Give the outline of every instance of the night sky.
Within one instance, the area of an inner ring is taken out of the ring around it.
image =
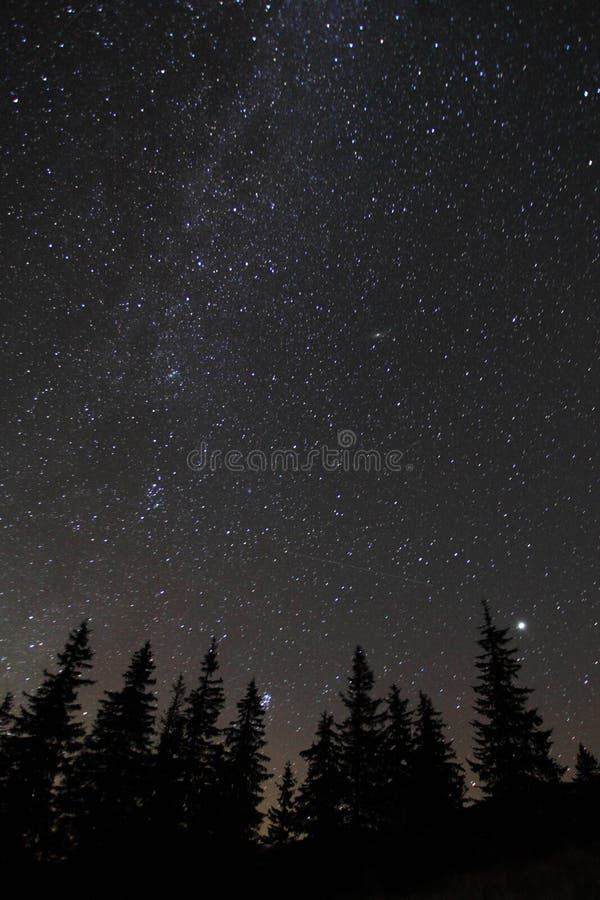
[[[278,2],[26,3],[7,3],[1,29],[6,72],[2,124],[4,205],[2,303],[4,386],[0,691],[33,689],[72,629],[85,617],[91,621],[97,686],[84,696],[91,717],[98,691],[117,686],[132,653],[148,638],[154,643],[160,704],[180,669],[193,682],[212,633],[218,637],[229,713],[252,675],[265,695],[269,749],[276,770],[310,743],[322,708],[337,713],[355,644],[364,645],[382,694],[394,679],[414,701],[419,688],[430,692],[447,721],[460,758],[468,754],[479,602],[485,592],[500,624],[513,626],[524,670],[563,763],[572,765],[579,740],[599,753],[600,610],[596,578],[598,524],[594,501],[597,308],[598,233],[594,207],[598,140],[598,22],[584,3],[410,2]],[[402,452],[400,471],[328,470],[318,461],[310,471],[192,470],[187,456],[205,442],[209,452],[336,449],[349,429],[356,449]]]

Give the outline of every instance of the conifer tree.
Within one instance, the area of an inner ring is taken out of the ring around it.
[[[217,808],[220,803],[219,792],[219,783],[222,752],[221,734],[218,724],[225,701],[221,678],[219,674],[218,646],[214,635],[203,660],[197,686],[191,692],[187,700],[185,712],[185,774],[186,788],[184,801],[186,822],[192,833],[200,832],[209,833],[216,827]]]
[[[412,730],[412,715],[408,708],[408,699],[402,697],[397,686],[393,683],[386,698],[386,708],[381,743],[382,794],[381,803],[386,826],[395,829],[407,824],[414,799],[414,774],[413,770],[414,740]]]
[[[7,692],[0,706],[0,741],[5,734],[7,734],[14,721],[13,709],[14,705],[14,697],[11,692]]]
[[[244,695],[237,705],[237,716],[225,731],[225,755],[223,771],[227,818],[225,826],[231,840],[246,843],[256,838],[263,816],[258,807],[263,799],[264,783],[269,777],[265,764],[269,759],[262,751],[265,745],[264,708],[254,680],[252,678]]]
[[[162,717],[155,765],[155,790],[152,808],[152,815],[156,828],[163,834],[175,839],[178,831],[182,828],[184,819],[184,804],[186,765],[185,731],[186,723],[184,708],[186,689],[183,676],[179,675],[172,688],[172,699],[165,713]]]
[[[532,690],[517,684],[521,667],[516,657],[516,648],[511,645],[507,628],[497,628],[492,621],[487,601],[483,601],[484,621],[480,629],[481,636],[478,642],[483,652],[477,656],[478,682],[474,688],[476,696],[475,708],[478,718],[472,723],[475,730],[474,760],[469,764],[478,776],[485,794],[495,797],[517,796],[519,792],[540,783],[553,783],[559,780],[564,771],[551,757],[551,730],[542,729],[542,719],[536,709],[526,707]]]
[[[2,788],[8,778],[10,763],[9,749],[11,741],[11,730],[14,726],[16,719],[13,712],[14,706],[14,697],[12,693],[8,692],[0,705],[0,804],[2,796]]]
[[[415,725],[413,764],[418,807],[423,818],[431,818],[462,807],[464,791],[464,773],[461,765],[457,763],[455,754],[450,741],[444,737],[445,726],[440,714],[434,709],[431,699],[427,694],[420,692]]]
[[[100,851],[104,845],[110,844],[116,852],[134,852],[134,843],[143,841],[147,823],[148,805],[151,791],[152,761],[152,741],[154,728],[155,698],[152,688],[155,683],[151,646],[149,642],[133,654],[131,662],[123,677],[125,685],[118,691],[106,691],[100,703],[93,729],[86,741],[73,780],[67,787],[67,793],[71,801],[71,811],[75,818],[75,830],[80,833],[83,843]]]
[[[322,842],[327,842],[339,835],[342,824],[342,808],[343,788],[341,770],[341,750],[332,715],[324,711],[319,721],[315,739],[310,748],[301,751],[300,755],[307,763],[307,771],[305,780],[300,788],[297,802],[299,829],[309,837]]]
[[[296,781],[291,764],[288,760],[285,765],[281,780],[278,786],[278,794],[277,803],[269,809],[268,814],[269,826],[267,836],[268,843],[275,845],[287,844],[296,835],[296,822],[297,824],[295,797],[296,789]]]
[[[597,758],[580,743],[578,749],[576,764],[575,776],[574,780],[579,784],[592,784],[590,783],[600,784],[600,764]]]
[[[184,678],[180,673],[172,688],[172,700],[161,721],[157,754],[158,758],[167,761],[181,758],[183,754],[184,739],[186,723],[184,712],[184,706],[186,690]]]
[[[352,831],[366,831],[376,829],[379,824],[379,800],[381,787],[380,754],[382,715],[378,711],[381,701],[372,697],[374,682],[373,673],[368,664],[364,650],[359,645],[355,651],[346,694],[340,696],[348,713],[339,727],[344,791],[345,821]]]
[[[8,692],[0,705],[0,864],[8,859],[10,852],[10,834],[11,830],[10,819],[10,791],[12,784],[13,771],[12,767],[13,761],[13,755],[10,751],[11,739],[15,718],[13,711],[14,701],[13,694]]]
[[[27,702],[15,716],[7,706],[4,711],[5,721],[10,722],[10,733],[3,742],[9,770],[7,792],[8,818],[24,848],[43,858],[50,852],[53,828],[55,823],[58,785],[67,777],[75,755],[81,746],[84,733],[83,726],[78,718],[81,707],[78,701],[79,688],[93,683],[85,674],[91,667],[92,653],[89,642],[89,626],[84,622],[70,634],[64,649],[57,657],[57,671],[51,672],[45,669],[43,682],[34,694],[25,694]]]

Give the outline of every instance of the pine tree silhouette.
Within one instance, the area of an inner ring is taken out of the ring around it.
[[[16,720],[14,712],[14,697],[12,693],[7,692],[0,706],[0,799],[2,795],[2,786],[8,778],[10,766],[10,755],[9,750],[11,742],[11,736]]]
[[[154,773],[154,794],[151,809],[154,828],[162,837],[163,841],[175,842],[184,825],[184,801],[186,786],[186,755],[185,736],[186,720],[184,709],[186,689],[183,676],[179,675],[172,689],[172,699],[161,721]]]
[[[355,651],[346,694],[341,694],[342,701],[348,713],[339,727],[344,793],[345,815],[346,823],[353,832],[369,831],[377,828],[380,824],[379,803],[381,784],[380,758],[382,714],[378,712],[381,701],[371,696],[374,684],[374,675],[367,662],[364,650],[359,645]]]
[[[151,647],[149,642],[133,654],[131,662],[123,677],[124,685],[119,691],[106,691],[100,702],[96,719],[91,733],[86,740],[71,782],[66,786],[74,832],[86,852],[94,851],[101,855],[107,846],[116,854],[128,854],[133,858],[143,844],[148,830],[147,818],[152,784],[152,741],[154,729],[155,697],[152,689],[155,682]]]
[[[408,699],[402,698],[398,687],[393,683],[385,700],[386,705],[380,752],[382,772],[382,791],[381,804],[386,828],[396,831],[408,825],[411,809],[415,800],[414,771],[414,741],[412,729],[412,715],[408,708]]]
[[[14,722],[13,707],[14,709],[14,697],[12,693],[7,692],[0,706],[0,741],[9,731]]]
[[[11,805],[11,796],[14,774],[13,766],[15,762],[14,755],[11,751],[11,743],[12,732],[15,722],[13,693],[8,692],[0,705],[0,865],[7,864],[15,837],[10,821]]]
[[[444,738],[445,727],[440,714],[434,709],[431,699],[427,694],[420,692],[415,724],[413,764],[418,806],[420,818],[431,823],[444,814],[460,808],[462,804],[464,792],[464,775],[462,767],[457,761],[450,741]]]
[[[225,731],[225,754],[223,772],[227,817],[225,827],[232,842],[246,843],[255,839],[263,818],[259,806],[263,798],[264,783],[269,777],[265,764],[269,759],[262,751],[265,745],[264,710],[254,679],[252,678],[244,695],[237,705],[237,717]]]
[[[484,623],[480,628],[481,637],[478,642],[483,652],[477,656],[478,682],[474,689],[476,695],[475,710],[479,717],[472,724],[475,730],[474,760],[470,764],[479,779],[485,794],[496,798],[514,796],[538,783],[556,783],[565,770],[551,758],[551,730],[542,730],[542,720],[536,709],[527,709],[527,702],[532,691],[517,684],[521,666],[515,657],[517,652],[510,642],[507,628],[500,629],[493,624],[487,602],[483,600]]]
[[[218,723],[225,701],[221,679],[219,675],[218,646],[214,636],[204,657],[197,686],[188,696],[185,712],[185,774],[186,788],[184,796],[184,815],[190,834],[213,835],[218,828],[219,810],[221,803],[219,793],[220,787],[219,783],[222,760],[221,734]]]
[[[295,799],[296,789],[296,780],[293,773],[291,762],[286,761],[281,780],[278,786],[278,794],[277,803],[269,809],[268,814],[269,826],[267,836],[268,843],[275,845],[282,845],[287,843],[295,836],[297,828],[297,820]]]
[[[161,720],[157,753],[159,760],[163,760],[167,763],[171,761],[180,759],[183,755],[186,720],[184,713],[184,706],[186,691],[184,677],[180,674],[172,687],[172,699],[170,704]]]
[[[342,824],[342,808],[343,787],[341,771],[341,750],[332,715],[323,711],[318,724],[315,740],[309,749],[301,751],[300,755],[307,763],[306,777],[300,789],[297,802],[299,827],[307,836],[323,843],[338,837]]]
[[[600,784],[600,764],[595,756],[589,751],[585,747],[582,743],[579,743],[576,763],[575,776],[574,780],[579,784]]]
[[[578,746],[573,789],[576,814],[575,824],[580,841],[592,835],[596,837],[600,836],[598,821],[598,810],[600,806],[600,765],[597,759],[581,742]]]
[[[67,777],[75,755],[81,746],[84,733],[83,727],[78,718],[81,708],[78,698],[80,688],[94,683],[85,674],[91,667],[92,653],[89,642],[89,627],[85,621],[70,634],[64,649],[57,657],[58,665],[56,672],[45,671],[43,683],[34,694],[25,694],[26,703],[14,717],[9,707],[4,710],[5,721],[10,725],[10,732],[3,741],[3,749],[7,757],[9,771],[6,801],[6,814],[17,841],[38,858],[45,858],[53,853],[55,818],[56,820],[59,785]]]

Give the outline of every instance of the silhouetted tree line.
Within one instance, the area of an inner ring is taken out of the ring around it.
[[[225,702],[215,639],[205,654],[196,683],[189,688],[181,675],[173,685],[170,703],[159,722],[156,716],[154,665],[149,642],[133,655],[120,689],[103,693],[92,728],[86,733],[81,721],[80,689],[92,684],[89,628],[85,622],[70,635],[53,671],[45,671],[41,686],[17,710],[9,694],[0,706],[0,859],[4,868],[22,862],[87,864],[104,860],[146,864],[152,858],[192,865],[194,858],[228,857],[229,862],[243,860],[255,847],[287,848],[300,845],[318,847],[401,846],[431,834],[451,836],[465,814],[465,774],[446,735],[446,726],[429,696],[421,692],[415,709],[394,683],[383,700],[375,695],[374,677],[362,647],[356,647],[339,722],[327,711],[320,716],[312,745],[300,753],[307,769],[299,785],[289,761],[277,786],[277,801],[264,816],[261,809],[269,762],[265,749],[265,709],[255,681],[250,681],[230,724],[220,725]],[[497,628],[484,601],[477,660],[473,755],[469,762],[486,799],[475,804],[502,821],[514,821],[530,797],[533,804],[542,802],[560,783],[565,770],[551,756],[551,734],[529,702],[531,691],[519,684],[520,665],[506,628]],[[600,765],[591,752],[580,744],[573,787],[578,805],[592,804],[588,814],[597,820]]]

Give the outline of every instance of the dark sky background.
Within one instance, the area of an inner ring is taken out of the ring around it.
[[[133,650],[150,637],[155,650],[161,704],[180,669],[193,682],[212,633],[220,639],[223,677],[231,706],[254,674],[266,696],[269,748],[275,769],[309,743],[322,708],[337,712],[355,643],[365,645],[382,693],[393,679],[414,699],[419,688],[429,691],[446,718],[460,757],[467,755],[480,595],[485,591],[500,623],[513,627],[529,683],[563,762],[572,764],[579,739],[599,753],[600,604],[595,583],[598,533],[592,489],[596,452],[597,226],[594,219],[598,137],[598,22],[584,3],[410,2],[122,2],[84,3],[6,3],[1,38],[6,73],[2,132],[4,205],[2,303],[5,403],[1,574],[0,689],[31,689],[81,618],[91,619],[99,685],[85,696],[91,715],[97,690],[116,686]],[[405,451],[403,471],[267,472],[191,471],[185,460],[192,449],[234,450],[336,447],[339,431],[353,430],[357,448]]]

